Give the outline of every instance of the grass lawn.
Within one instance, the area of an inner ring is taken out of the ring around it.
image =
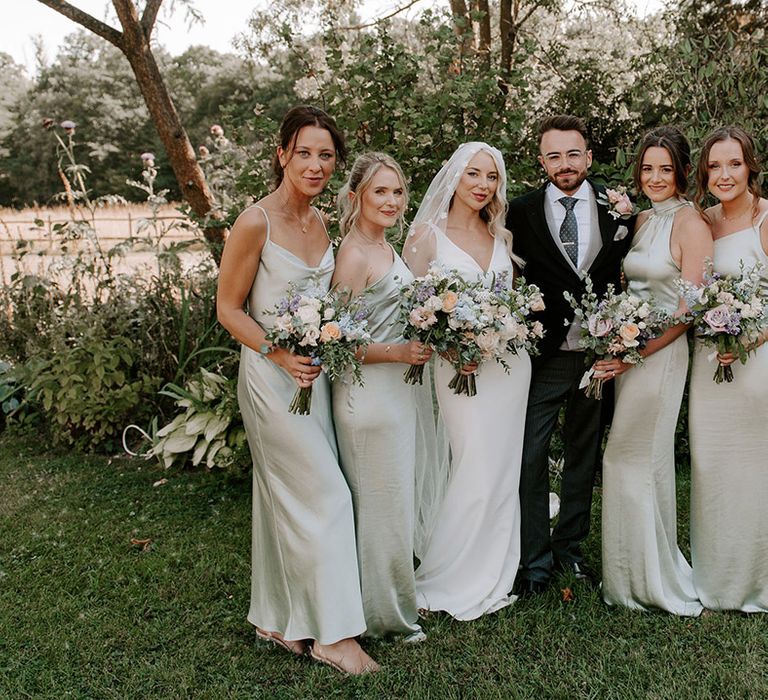
[[[574,586],[575,600],[563,603],[557,588],[539,599],[522,601],[485,619],[463,624],[435,614],[424,624],[430,639],[418,646],[379,642],[365,644],[384,669],[373,677],[349,678],[260,642],[245,619],[248,605],[250,554],[250,483],[205,473],[166,473],[151,463],[49,452],[40,439],[3,434],[0,442],[0,698],[108,698],[112,699],[189,698],[457,698],[768,698],[768,615],[712,614],[695,620],[606,608],[596,592]],[[687,517],[687,481],[679,479],[681,521]],[[599,539],[592,536],[587,559],[599,570]],[[130,540],[152,540],[145,547]],[[688,541],[684,523],[680,541]]]

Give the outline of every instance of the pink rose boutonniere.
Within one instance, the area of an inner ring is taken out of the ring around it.
[[[627,189],[623,185],[615,189],[606,188],[604,192],[600,192],[598,196],[598,203],[607,207],[610,215],[615,219],[627,219],[632,217],[636,212],[636,207],[627,194]]]

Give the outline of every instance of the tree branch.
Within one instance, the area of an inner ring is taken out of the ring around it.
[[[148,41],[149,39],[153,28],[161,5],[163,0],[148,0],[141,18],[141,24]]]
[[[101,37],[122,50],[123,34],[117,30],[67,2],[64,0],[38,0],[38,2],[47,6],[71,20]]]
[[[337,29],[344,31],[355,31],[374,26],[403,12],[423,0],[411,0],[407,4],[394,10],[388,14],[378,18],[370,22],[352,26],[340,27]]]

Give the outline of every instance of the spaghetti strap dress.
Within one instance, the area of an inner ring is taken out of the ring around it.
[[[358,573],[351,494],[340,468],[331,414],[329,382],[323,373],[313,383],[311,414],[304,416],[290,413],[288,409],[297,386],[289,374],[257,351],[243,345],[239,369],[238,398],[253,462],[252,566],[250,606],[247,620],[261,629],[282,634],[288,640],[312,639],[326,645],[361,634],[365,629]],[[328,287],[335,266],[330,244],[318,267],[308,267],[300,258],[271,240],[269,219],[265,210],[258,206],[266,219],[267,233],[257,273],[247,299],[248,314],[265,330],[270,330],[274,317],[269,313],[292,283],[298,284],[313,277]]]

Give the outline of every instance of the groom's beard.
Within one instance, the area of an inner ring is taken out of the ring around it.
[[[564,193],[569,195],[575,192],[581,185],[586,178],[588,174],[586,170],[576,170],[570,167],[566,167],[549,176],[549,180]]]

